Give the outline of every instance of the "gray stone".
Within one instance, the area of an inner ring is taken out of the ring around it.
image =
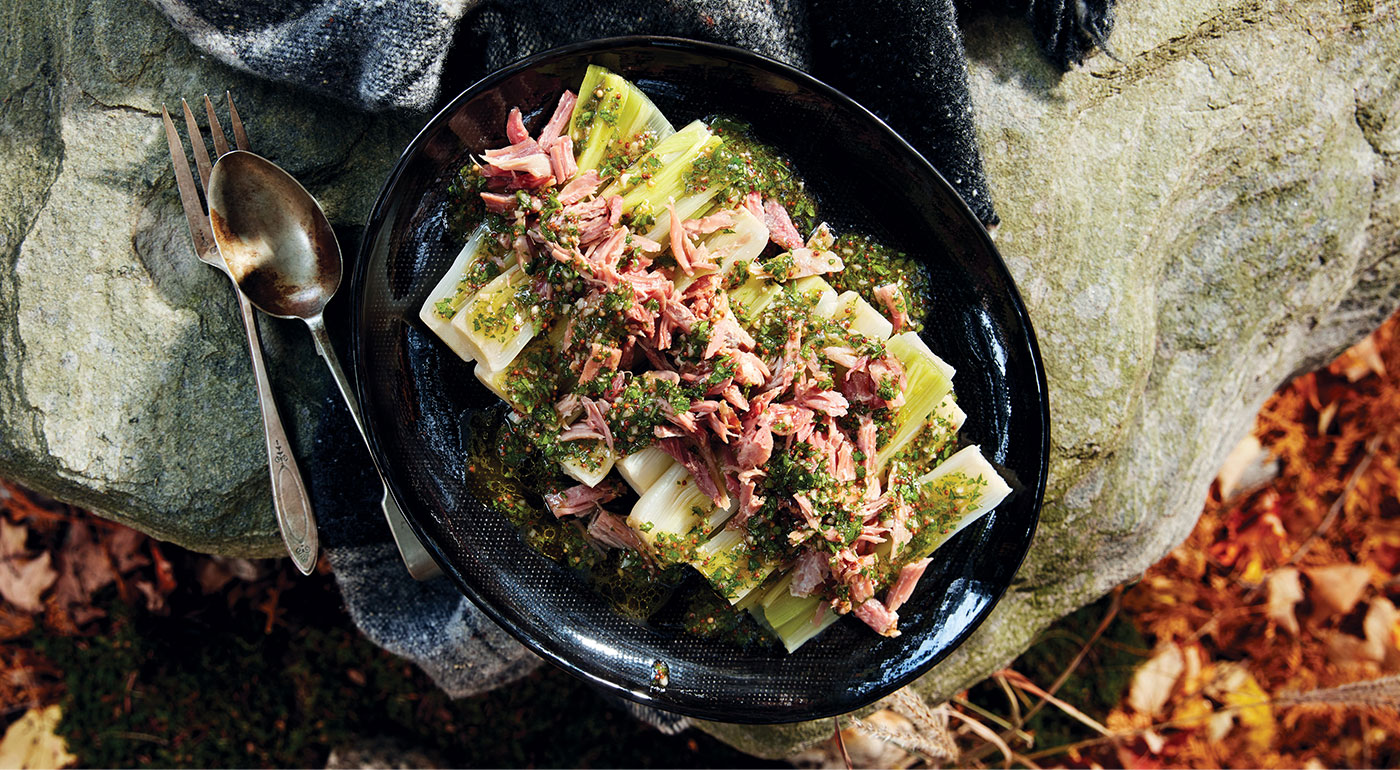
[[[976,635],[917,685],[930,699],[942,699],[1011,661],[1050,622],[1147,568],[1189,533],[1216,469],[1269,393],[1290,375],[1320,363],[1379,324],[1400,301],[1400,27],[1394,2],[1141,2],[1121,3],[1113,44],[1123,64],[1101,56],[1063,77],[1046,66],[1022,26],[997,19],[976,19],[966,30],[979,131],[1002,222],[998,240],[1038,328],[1049,377],[1054,432],[1049,491],[1035,545],[1014,586]],[[312,96],[249,79],[199,55],[152,8],[133,0],[54,9],[37,0],[21,0],[8,16],[0,108],[0,473],[188,547],[248,557],[281,551],[269,508],[262,446],[246,353],[227,282],[191,257],[158,118],[160,100],[234,89],[254,142],[309,185],[339,226],[361,223],[384,173],[419,121],[410,117],[367,117]],[[265,323],[283,409],[306,447],[329,386],[300,328]],[[773,727],[704,724],[704,729],[755,755],[782,756],[830,736],[830,721]]]
[[[362,224],[384,174],[421,121],[415,117],[366,116],[329,101],[245,76],[198,53],[152,6],[133,0],[69,7],[20,2],[8,24],[0,130],[0,473],[154,535],[193,548],[243,557],[283,553],[271,512],[261,427],[241,324],[228,280],[194,259],[174,183],[160,116],[161,102],[234,91],[253,146],[300,178],[322,201],[335,224]],[[262,328],[284,420],[296,429],[296,445],[307,448],[331,387],[303,328],[264,318]],[[354,439],[329,451],[362,451]]]

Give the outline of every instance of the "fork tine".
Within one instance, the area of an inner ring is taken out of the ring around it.
[[[227,141],[208,95],[204,94],[204,103],[208,117],[211,135],[214,145],[216,156],[221,157],[229,151]]]
[[[204,143],[203,135],[186,100],[182,99],[182,105],[188,133],[199,173],[202,189],[207,190],[211,168],[210,158]]]
[[[163,120],[182,205],[186,215],[192,239],[198,256],[202,259],[213,244],[212,231],[202,206],[181,140],[167,109],[162,105]]]
[[[249,151],[249,145],[243,124],[235,106],[230,92],[226,91],[226,99],[230,115],[232,130],[235,140],[236,147],[240,150]]]

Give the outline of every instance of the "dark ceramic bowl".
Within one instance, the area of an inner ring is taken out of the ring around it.
[[[1046,479],[1048,408],[1042,367],[1030,322],[1015,286],[987,233],[944,179],[889,127],[847,97],[791,67],[739,49],[676,39],[629,37],[564,47],[521,61],[474,84],[434,117],[403,153],[372,210],[353,277],[353,352],[360,396],[375,452],[413,527],[452,580],[485,612],[540,656],[618,695],[681,714],[729,722],[785,722],[823,717],[859,708],[912,681],[964,641],[990,611],[1012,580],[1031,542]],[[963,434],[1000,467],[1016,491],[991,514],[940,549],[912,599],[900,609],[902,636],[884,639],[848,617],[793,654],[691,637],[665,624],[620,615],[584,578],[531,550],[505,518],[482,504],[482,485],[465,468],[474,415],[500,407],[464,364],[419,323],[416,312],[462,245],[445,227],[447,185],[468,154],[503,145],[506,112],[519,105],[533,134],[544,123],[563,89],[576,89],[589,62],[603,65],[636,82],[677,126],[717,112],[750,122],[758,138],[788,154],[819,202],[819,216],[841,232],[860,230],[926,261],[932,270],[935,315],[926,320],[925,338],[933,350],[957,368],[956,391],[968,418]],[[654,663],[669,667],[669,685],[653,687]]]

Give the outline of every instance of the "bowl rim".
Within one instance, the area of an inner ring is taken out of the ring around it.
[[[534,639],[510,614],[495,606],[463,577],[410,511],[401,504],[411,529],[461,593],[487,616],[533,653],[604,692],[650,707],[698,718],[741,724],[783,724],[837,716],[865,706],[918,679],[963,645],[1000,604],[1031,548],[1038,527],[1047,484],[1051,429],[1046,373],[1036,334],[1020,292],[989,232],[961,196],[932,163],[880,117],[844,93],[796,67],[760,53],[720,43],[665,35],[626,35],[580,41],[544,50],[506,65],[471,83],[428,119],[404,149],[387,176],[366,219],[351,276],[351,366],[360,405],[368,404],[368,378],[359,375],[366,364],[366,335],[362,334],[362,292],[374,239],[386,225],[390,197],[432,131],[469,99],[545,62],[563,58],[588,56],[623,47],[668,49],[725,59],[780,75],[854,112],[902,149],[956,199],[955,205],[972,224],[980,245],[995,258],[990,266],[1007,285],[1017,320],[1024,331],[1034,375],[1041,428],[1039,462],[1033,487],[1025,487],[1031,495],[1032,522],[1012,573],[1013,578],[990,594],[990,600],[946,647],[923,663],[854,700],[836,696],[824,703],[763,713],[726,711],[719,704],[706,709],[668,703],[643,687],[635,688],[597,674]],[[376,458],[387,457],[371,420],[365,418],[365,435]],[[391,493],[399,500],[406,499],[392,473],[382,475]]]

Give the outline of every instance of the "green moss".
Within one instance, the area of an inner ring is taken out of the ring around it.
[[[589,687],[548,666],[518,682],[485,695],[455,701],[447,697],[416,667],[373,646],[351,627],[327,578],[283,582],[278,606],[291,627],[279,623],[264,634],[266,618],[243,601],[226,608],[226,595],[203,597],[182,588],[170,617],[154,616],[111,599],[103,633],[89,637],[61,637],[38,631],[17,643],[31,645],[61,670],[66,688],[59,731],[81,766],[92,767],[323,767],[332,748],[382,737],[442,759],[446,766],[547,767],[646,766],[769,766],[700,734],[666,737],[608,704]]]

